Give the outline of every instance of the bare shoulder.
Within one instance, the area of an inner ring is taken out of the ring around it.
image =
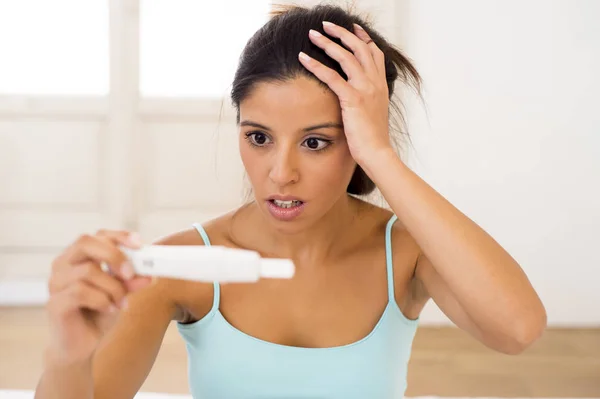
[[[391,242],[393,254],[400,260],[403,260],[404,266],[407,267],[406,262],[409,258],[408,267],[411,273],[414,272],[414,268],[417,260],[420,254],[421,250],[417,242],[400,219],[397,219],[392,227],[391,236]],[[402,256],[403,257],[397,256],[401,254],[406,254],[406,257]],[[395,266],[396,262],[394,262]]]
[[[399,306],[405,315],[410,318],[416,318],[427,301],[428,297],[422,288],[419,281],[415,276],[417,261],[421,253],[421,249],[399,217],[391,226],[391,245],[393,268],[395,297]],[[371,236],[379,242],[385,234],[390,221],[394,214],[391,210],[372,204],[365,203],[361,205],[365,225],[369,224],[369,228],[372,232]]]
[[[205,245],[203,240],[196,228],[192,227],[179,231],[177,231],[161,237],[152,243],[154,245],[177,246],[180,245]]]
[[[382,207],[362,200],[358,200],[358,216],[361,230],[364,230],[365,236],[369,236],[373,238],[374,242],[369,242],[369,245],[380,243],[385,235],[390,221],[394,214],[391,210]],[[419,249],[417,244],[404,225],[399,217],[392,225],[391,234],[391,239],[392,253],[395,267],[405,269],[410,268],[410,264],[418,255]]]
[[[408,277],[414,274],[416,262],[420,253],[420,249],[418,244],[407,229],[400,218],[397,218],[391,227],[390,236],[393,263],[395,276],[401,276]],[[379,229],[383,230],[387,229],[389,223],[394,214],[393,212],[387,209],[378,207],[377,211],[379,215],[380,225]]]
[[[205,231],[210,240],[211,243],[220,243],[221,239],[226,236],[232,218],[236,211],[232,211],[209,220],[199,223],[190,222],[190,227],[179,231],[173,232],[157,239],[153,244],[156,245],[206,245],[201,235],[198,230],[194,225]]]
[[[212,284],[165,278],[157,278],[154,284],[153,290],[160,293],[160,296],[173,302],[176,309],[175,315],[173,319],[177,321],[186,321],[192,318],[197,318],[198,309],[207,313],[212,305],[214,292]],[[189,228],[167,234],[154,241],[152,245],[159,245],[172,246],[181,245],[185,246],[196,245],[207,245],[197,228],[193,224],[195,223],[191,223]],[[222,237],[225,233],[229,224],[230,214],[226,214],[201,223],[200,226],[207,234],[211,243],[219,243]],[[195,310],[193,312],[189,311],[192,306]],[[194,312],[194,316],[189,315]]]

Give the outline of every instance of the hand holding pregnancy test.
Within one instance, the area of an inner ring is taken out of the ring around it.
[[[262,278],[271,278],[288,279],[293,277],[296,268],[290,259],[262,258],[258,252],[250,250],[238,249],[221,246],[190,246],[148,245],[136,250],[124,246],[120,248],[132,264],[136,274],[143,276],[161,277],[206,282],[255,282]]]

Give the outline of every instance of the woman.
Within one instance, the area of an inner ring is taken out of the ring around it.
[[[169,323],[174,319],[188,347],[190,384],[193,395],[199,398],[402,398],[406,388],[406,370],[419,313],[431,297],[452,321],[488,347],[510,355],[521,352],[541,335],[546,323],[545,309],[517,262],[485,232],[411,171],[394,153],[390,138],[388,109],[396,79],[419,86],[419,75],[408,60],[358,17],[335,7],[322,6],[309,9],[294,7],[277,14],[251,38],[243,52],[233,84],[232,99],[238,113],[241,157],[253,189],[254,201],[227,215],[159,240],[161,245],[219,245],[256,250],[266,257],[293,258],[297,272],[292,280],[263,280],[253,284],[206,284],[166,279],[153,281],[134,275],[117,245],[140,246],[139,236],[119,231],[100,231],[94,236],[84,235],[54,261],[50,285],[49,313],[52,339],[46,353],[46,367],[37,390],[36,398],[133,398],[149,372]],[[372,192],[376,185],[394,212],[370,204],[356,197]],[[104,273],[99,265],[108,263],[113,273]]]

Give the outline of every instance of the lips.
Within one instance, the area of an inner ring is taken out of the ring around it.
[[[276,219],[282,221],[290,221],[296,219],[303,211],[305,206],[305,202],[295,197],[285,196],[287,197],[279,196],[275,196],[267,199],[267,207],[271,215]]]

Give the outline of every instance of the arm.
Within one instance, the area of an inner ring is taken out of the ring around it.
[[[46,352],[44,372],[36,390],[35,399],[71,399],[93,398],[100,399],[118,399],[133,398],[151,369],[168,326],[175,313],[174,305],[167,303],[160,283],[128,295],[128,309],[123,311],[110,333],[105,336],[92,359],[65,364],[54,356],[51,348]]]
[[[77,360],[65,360],[55,342],[46,351],[44,371],[36,389],[35,399],[126,399],[133,398],[149,374],[160,348],[165,333],[171,321],[180,317],[180,311],[176,304],[179,288],[176,281],[167,279],[157,279],[153,284],[127,295],[127,307],[119,313],[114,323],[101,338],[92,356],[82,358],[77,356]],[[156,243],[160,245],[187,245],[196,232],[188,231],[169,236]],[[80,339],[88,335],[88,331],[71,330],[71,340]]]
[[[389,135],[389,93],[387,56],[363,28],[355,26],[353,33],[329,22],[322,26],[328,35],[341,39],[348,50],[323,35],[310,35],[310,40],[338,62],[348,77],[344,79],[338,73],[303,53],[299,55],[300,62],[337,95],[340,101],[345,137],[352,156],[382,192],[385,198],[422,250],[417,271],[430,295],[445,309],[447,315],[477,338],[498,350],[510,353],[519,352],[541,335],[546,323],[546,315],[543,305],[517,262],[482,229],[452,205],[402,163],[393,151]],[[395,58],[405,60],[392,66],[400,69],[405,80],[420,81],[418,74],[399,52]]]
[[[151,370],[157,356],[167,329],[171,321],[183,319],[180,308],[176,305],[183,292],[189,292],[185,289],[186,283],[181,284],[180,280],[162,279],[158,278],[155,284],[130,296],[127,309],[123,314],[122,319],[105,339],[106,343],[99,348],[98,353],[94,360],[94,399],[126,399],[133,398],[143,384]],[[196,230],[191,229],[167,236],[154,243],[154,245],[205,245],[197,240],[198,236]],[[198,287],[194,286],[196,291],[200,291]],[[213,296],[207,296],[211,301]]]
[[[415,274],[435,302],[451,320],[487,346],[504,353],[519,353],[539,337],[546,326],[546,315],[544,307],[519,264],[491,237],[475,223],[462,213],[407,167],[390,148],[364,160],[361,165],[380,189],[393,210],[416,241],[422,251],[416,266]]]
[[[94,398],[133,398],[140,388],[147,377],[156,359],[166,331],[170,323],[177,316],[177,309],[173,303],[165,300],[169,294],[167,289],[159,282],[156,286],[132,295],[128,300],[128,308],[123,313],[121,319],[101,345],[94,359]]]

